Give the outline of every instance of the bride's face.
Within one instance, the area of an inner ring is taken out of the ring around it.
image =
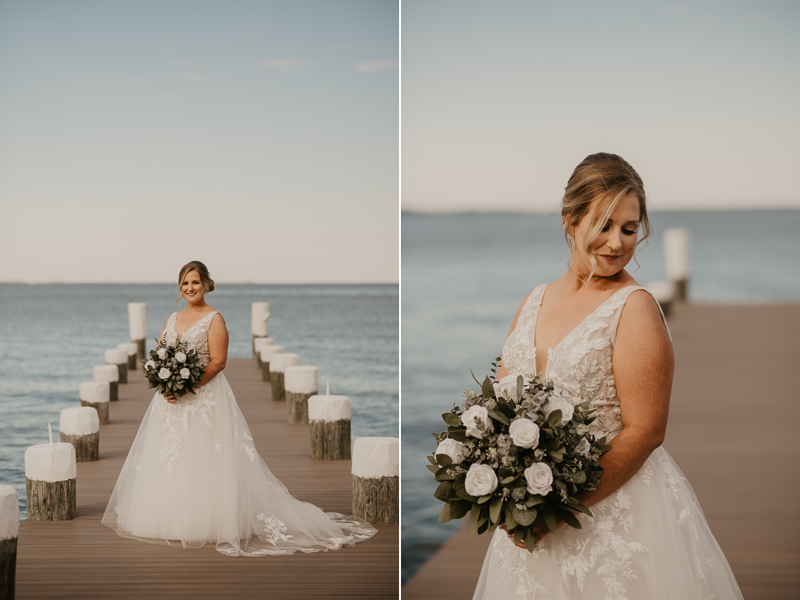
[[[593,276],[610,277],[620,272],[633,257],[638,237],[640,213],[639,201],[636,194],[630,192],[620,200],[601,229],[600,233],[590,243],[588,248],[598,264]],[[574,229],[573,267],[588,274],[591,266],[584,248],[584,241],[591,228],[596,213],[600,208],[596,202]]]
[[[198,272],[194,270],[186,273],[181,284],[181,295],[188,301],[190,305],[202,302],[205,294],[205,287]]]

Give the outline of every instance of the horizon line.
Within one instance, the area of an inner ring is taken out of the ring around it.
[[[557,209],[538,210],[534,209],[519,209],[507,208],[503,209],[481,208],[471,208],[447,210],[437,210],[409,209],[401,208],[401,215],[443,216],[500,214],[509,215],[534,215],[543,216],[560,214]],[[800,211],[800,203],[796,206],[771,205],[757,207],[749,206],[703,207],[648,208],[648,213],[699,212],[727,212],[768,211]]]

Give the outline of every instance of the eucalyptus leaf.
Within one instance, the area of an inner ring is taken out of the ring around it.
[[[526,510],[528,509],[523,509],[513,506],[512,513],[514,518],[516,522],[523,526],[527,526],[532,524],[535,519],[537,515],[536,509]]]
[[[582,529],[582,525],[580,522],[571,511],[556,507],[555,510],[557,516],[567,524],[576,529]]]
[[[503,501],[501,497],[495,497],[490,504],[490,508],[489,515],[491,523],[497,523],[500,517],[503,505]]]
[[[445,502],[449,496],[452,489],[452,482],[448,481],[444,481],[439,485],[434,493],[434,497]]]
[[[469,531],[470,539],[472,539],[477,531],[480,514],[480,510],[478,509],[477,505],[473,505],[470,511]]]
[[[560,424],[562,417],[562,412],[560,409],[556,409],[550,414],[546,422],[552,427],[556,426],[556,425]]]
[[[490,398],[495,396],[494,388],[492,383],[488,376],[487,376],[481,385],[481,390],[483,398]]]
[[[434,456],[441,467],[445,467],[453,464],[453,460],[449,455],[445,454],[438,454]]]
[[[439,518],[439,522],[442,523],[452,520],[450,508],[450,504],[445,503],[440,513]]]
[[[506,416],[501,410],[493,409],[488,411],[489,416],[497,421],[506,425],[510,425],[511,422],[508,416]]]
[[[448,426],[454,427],[458,427],[462,425],[462,423],[459,417],[451,412],[446,413],[442,414],[442,418]]]
[[[453,519],[463,518],[467,513],[470,509],[472,505],[470,502],[462,500],[453,500],[450,504],[450,514]]]

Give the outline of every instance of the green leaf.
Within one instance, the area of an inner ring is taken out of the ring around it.
[[[501,410],[493,409],[487,412],[489,416],[497,421],[506,425],[510,425],[511,421]]]
[[[470,372],[472,376],[476,383],[480,386],[481,384],[477,379],[471,368],[470,371]]]
[[[497,523],[500,517],[501,512],[503,505],[503,501],[501,497],[495,497],[490,504],[490,509],[489,514],[490,520],[493,524]]]
[[[555,507],[555,511],[558,517],[562,520],[568,525],[576,529],[582,529],[582,525],[572,512],[559,507]]]
[[[453,461],[451,457],[445,454],[439,454],[434,456],[437,460],[437,461],[440,466],[445,467],[453,464]]]
[[[523,540],[524,534],[525,536],[525,532],[524,528],[521,527],[516,529],[513,533],[514,539],[516,543],[518,543]]]
[[[544,503],[544,497],[541,495],[535,494],[537,495],[529,495],[525,501],[525,505],[529,508]]]
[[[547,526],[551,533],[556,533],[556,517],[552,508],[548,505],[544,505],[541,510],[544,519]]]
[[[482,397],[487,398],[494,397],[495,393],[494,388],[491,381],[488,376],[487,376],[481,385]]]
[[[467,440],[466,431],[466,427],[448,427],[448,437],[456,441],[464,442]]]
[[[516,396],[517,400],[522,398],[523,388],[523,383],[524,379],[521,374],[517,377],[516,384]]]
[[[535,535],[532,528],[527,528],[523,537],[526,548],[529,552],[533,552],[535,548],[536,544],[535,539]]]
[[[571,483],[578,483],[578,484],[586,482],[586,475],[584,471],[578,471],[573,473],[565,474],[564,479]]]
[[[450,514],[453,519],[459,519],[464,517],[470,509],[472,505],[470,502],[462,500],[453,500],[450,504]]]
[[[593,515],[589,509],[577,500],[573,498],[569,498],[568,503],[570,508],[578,511],[588,516],[593,517]]]
[[[429,455],[425,458],[427,458],[429,462],[433,465],[437,465],[438,464],[435,459],[432,455]]]
[[[459,417],[451,412],[446,413],[442,414],[442,418],[448,426],[454,427],[458,427],[462,425],[462,423]]]
[[[439,518],[439,522],[442,523],[452,520],[450,508],[450,504],[445,503],[440,513]]]
[[[559,450],[555,450],[557,451],[551,451],[549,454],[553,461],[557,463],[561,463],[563,460],[563,452]]]
[[[477,505],[473,505],[470,511],[470,516],[469,531],[470,539],[472,539],[477,531],[480,514],[480,510]]]
[[[516,476],[511,476],[504,478],[500,481],[501,484],[505,486],[511,483],[519,477],[518,475]]]
[[[439,471],[440,467],[433,465],[427,465],[428,470],[435,474]]]
[[[512,508],[510,504],[505,504],[505,521],[506,529],[510,532],[519,525],[514,518]]]
[[[536,509],[527,510],[518,508],[519,507],[514,506],[512,513],[514,518],[516,522],[523,526],[527,526],[532,524],[535,519],[537,515]]]
[[[484,504],[489,501],[492,497],[491,493],[490,495],[485,495],[478,498],[478,504]]]
[[[560,409],[556,409],[548,416],[547,423],[552,427],[559,425],[562,418],[562,412]]]
[[[436,472],[435,477],[436,481],[454,480],[458,477],[459,473],[458,474],[459,466],[457,465],[449,465],[444,467],[443,467]]]
[[[448,481],[444,481],[439,485],[434,493],[434,497],[438,499],[443,501],[447,501],[453,486],[452,482]]]

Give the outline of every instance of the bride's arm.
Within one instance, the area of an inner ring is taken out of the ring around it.
[[[213,379],[216,375],[224,369],[226,365],[229,339],[229,335],[223,318],[221,314],[217,313],[213,317],[209,327],[208,340],[210,359],[209,363],[205,367],[204,374],[197,386],[203,386]]]
[[[604,472],[598,488],[578,495],[578,499],[586,506],[591,506],[612,494],[628,481],[642,466],[652,452],[662,444],[665,436],[674,367],[673,349],[667,332],[661,320],[660,312],[653,298],[645,292],[635,291],[628,299],[620,318],[612,359],[612,366],[620,407],[623,429],[608,443],[613,447],[599,460]],[[535,525],[537,543],[550,532],[542,522]]]
[[[506,340],[516,326],[518,320],[523,308],[527,302],[530,296],[534,290],[531,290],[525,297],[522,301],[514,318],[509,329]],[[498,367],[497,372],[495,377],[498,381],[508,374],[506,369],[504,365],[501,360],[501,363]]]

